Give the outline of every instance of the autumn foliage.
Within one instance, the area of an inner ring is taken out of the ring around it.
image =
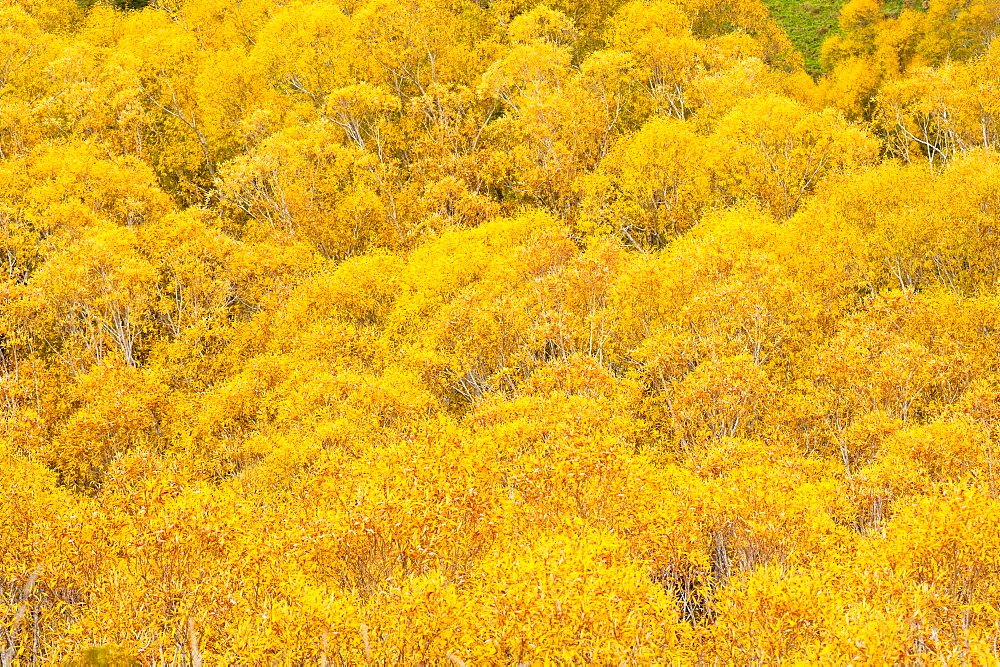
[[[155,0],[151,3],[8,0],[0,8],[0,652],[2,666],[46,664],[994,664],[1000,660],[1000,157],[1000,10],[996,0],[936,0],[895,10],[874,0],[849,0],[822,54],[827,73],[813,81],[779,25],[758,0],[404,0]]]

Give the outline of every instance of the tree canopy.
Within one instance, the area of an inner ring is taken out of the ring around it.
[[[997,663],[1000,627],[1000,44],[997,0],[930,0],[925,8],[850,0],[822,50],[823,74],[813,77],[779,23],[759,0],[495,0],[95,0],[12,0],[0,7],[0,589],[1,664],[294,664]]]

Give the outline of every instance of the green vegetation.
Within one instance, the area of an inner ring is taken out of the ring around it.
[[[807,71],[815,77],[821,72],[819,57],[823,41],[830,35],[838,31],[837,21],[841,7],[845,4],[844,0],[763,0],[797,49],[803,54]]]

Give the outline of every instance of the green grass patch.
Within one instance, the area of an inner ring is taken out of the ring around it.
[[[820,48],[825,38],[839,31],[837,21],[841,7],[846,4],[846,0],[763,0],[773,15],[788,35],[794,46],[803,54],[807,71],[815,77],[822,72],[819,59]]]

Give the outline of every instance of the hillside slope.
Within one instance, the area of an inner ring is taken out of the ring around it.
[[[3,664],[302,664],[997,663],[1000,631],[1000,293],[1000,52],[996,0],[891,11],[871,0],[850,0],[822,54],[829,73],[816,79],[773,15],[757,0],[606,1],[333,0],[161,0],[145,5],[16,0],[0,7],[0,482],[0,647]]]

